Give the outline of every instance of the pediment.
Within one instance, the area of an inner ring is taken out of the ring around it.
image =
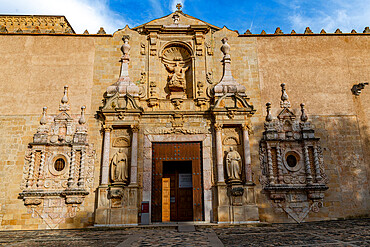
[[[277,118],[281,120],[282,119],[289,119],[294,120],[296,117],[294,113],[288,108],[285,107],[278,115]]]
[[[132,29],[140,32],[141,31],[145,30],[162,29],[160,30],[167,29],[169,30],[174,29],[185,29],[183,28],[190,29],[202,29],[207,30],[211,29],[218,30],[222,29],[216,26],[215,26],[196,18],[189,15],[185,14],[181,11],[176,11],[168,15],[151,21],[136,27]],[[174,15],[178,15],[178,22],[179,23],[175,24],[174,19]]]
[[[63,121],[63,120],[65,121],[69,121],[73,120],[69,114],[67,112],[63,111],[61,113],[57,115],[54,119],[55,120]]]

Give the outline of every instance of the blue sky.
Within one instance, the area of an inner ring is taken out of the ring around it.
[[[324,1],[316,0],[264,0],[246,1],[216,0],[211,1],[197,0],[144,0],[138,1],[132,0],[15,0],[0,0],[0,14],[36,14],[65,15],[77,33],[82,33],[86,28],[91,33],[96,33],[101,25],[108,33],[112,33],[127,24],[132,27],[169,14],[175,10],[175,5],[180,1],[183,5],[183,12],[190,15],[220,27],[226,26],[230,29],[244,33],[248,28],[253,33],[260,33],[263,29],[268,33],[273,33],[278,26],[285,33],[289,33],[293,29],[298,33],[303,33],[307,25],[315,32],[319,32],[323,28],[328,32],[333,32],[338,28],[345,32],[350,32],[353,28],[358,32],[362,32],[365,26],[370,26],[370,0],[328,0]]]

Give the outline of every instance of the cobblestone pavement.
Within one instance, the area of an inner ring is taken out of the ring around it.
[[[0,246],[51,246],[55,247],[62,246],[75,246],[79,247],[90,246],[124,247],[129,246],[135,247],[140,246],[228,246],[323,246],[327,247],[336,246],[370,246],[370,219],[363,219],[361,220],[353,220],[320,222],[297,224],[275,224],[264,226],[220,226],[214,227],[196,226],[196,231],[192,232],[179,232],[176,227],[155,227],[115,229],[101,229],[93,228],[77,230],[55,230],[33,231],[4,231],[0,232]]]

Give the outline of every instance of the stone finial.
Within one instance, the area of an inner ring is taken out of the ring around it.
[[[129,56],[130,54],[129,53],[131,48],[129,44],[129,38],[131,38],[127,35],[124,35],[122,38],[122,39],[124,42],[125,43],[121,46],[121,50],[123,54],[123,55],[121,59],[124,60],[129,60],[130,56]]]
[[[47,122],[46,115],[47,111],[47,107],[43,107],[42,118],[40,119],[40,123],[41,125],[45,125]]]
[[[308,120],[308,116],[306,115],[304,107],[306,105],[303,103],[300,104],[301,108],[301,116],[300,118],[302,122],[306,122]]]
[[[304,32],[304,34],[313,34],[312,30],[308,27],[307,26]]]
[[[214,90],[215,96],[222,96],[225,94],[230,93],[234,93],[245,94],[245,86],[242,85],[236,82],[236,81],[232,75],[231,68],[231,60],[229,52],[230,52],[230,46],[227,41],[228,41],[227,37],[225,37],[221,40],[222,42],[221,50],[223,54],[224,54],[222,62],[223,62],[223,76],[220,82],[215,86],[213,90]]]
[[[252,34],[250,30],[248,28],[247,31],[243,34],[248,34],[246,35]]]
[[[177,3],[177,6],[176,4],[177,11],[179,11],[180,12],[182,8],[182,4],[181,3]]]
[[[64,94],[61,100],[62,105],[63,104],[67,104],[68,102],[68,86],[66,86],[68,85],[64,86]]]
[[[129,76],[128,68],[129,60],[130,62],[130,57],[129,53],[131,48],[129,44],[129,36],[125,34],[122,38],[122,39],[125,43],[121,46],[121,50],[123,54],[120,60],[121,64],[121,69],[119,79],[114,84],[110,85],[107,89],[107,95],[108,97],[113,96],[118,91],[120,95],[124,95],[129,94],[134,97],[138,97],[139,95],[140,88],[133,82],[131,80]]]
[[[266,108],[267,114],[265,119],[267,122],[271,122],[272,121],[271,108],[271,103],[269,102],[267,103],[266,104]]]
[[[283,34],[282,30],[279,28],[281,27],[277,27],[274,34],[279,34],[277,35]]]
[[[323,28],[320,32],[320,34],[326,34],[326,32]]]
[[[337,34],[341,34],[343,32],[339,29],[340,28],[336,29],[335,33]]]
[[[82,125],[86,123],[85,116],[85,111],[86,107],[84,106],[82,106],[81,109],[81,115],[78,122],[79,122],[80,125]]]
[[[280,107],[283,108],[290,108],[290,104],[287,92],[286,93],[285,83],[283,83],[281,84],[282,92],[280,104]]]
[[[230,58],[229,51],[230,53],[230,45],[228,43],[228,39],[229,38],[225,37],[221,40],[223,44],[220,49],[221,49],[221,50],[224,55],[224,59],[226,58]]]
[[[106,33],[103,27],[100,27],[99,32],[98,30],[97,34],[106,34]]]
[[[88,35],[89,33],[87,29],[83,32],[83,34]]]
[[[362,32],[365,33],[370,33],[370,28],[369,27],[365,27],[364,31]]]
[[[291,34],[296,34],[296,31],[293,29],[291,32]]]
[[[357,33],[355,29],[352,29],[351,33],[354,34],[356,34]]]
[[[266,34],[265,30],[262,30],[261,35],[266,35]]]
[[[59,106],[59,110],[62,111],[68,111],[70,109],[70,105],[68,103],[69,99],[68,98],[68,86],[66,86],[68,85],[64,86],[64,93]]]

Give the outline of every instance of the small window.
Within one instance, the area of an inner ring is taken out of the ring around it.
[[[63,170],[65,167],[65,160],[63,158],[59,158],[55,161],[54,165],[54,169],[59,172]]]
[[[293,155],[288,155],[286,159],[288,166],[293,168],[294,167],[297,165],[297,160],[295,156]]]

